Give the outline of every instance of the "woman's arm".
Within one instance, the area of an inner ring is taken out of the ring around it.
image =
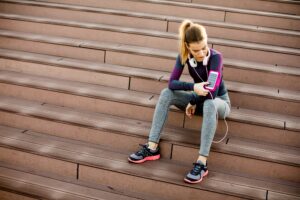
[[[209,89],[210,93],[207,95],[207,99],[213,99],[217,96],[221,82],[222,82],[223,70],[223,58],[221,54],[215,54],[211,59],[210,65],[210,69],[208,73],[210,73],[212,71],[218,72],[218,75],[216,83],[214,89],[210,90]]]
[[[181,63],[180,55],[178,55],[176,59],[176,62],[173,70],[170,77],[169,82],[169,89],[174,90],[184,90],[189,91],[187,90],[193,91],[194,89],[194,83],[179,81],[180,78],[184,68],[184,64],[183,66]]]
[[[210,62],[210,69],[208,73],[210,73],[210,71],[214,71],[218,72],[218,76],[217,79],[216,84],[213,90],[209,90],[208,94],[206,96],[202,96],[198,95],[195,93],[193,93],[193,97],[190,102],[193,106],[194,105],[198,103],[203,102],[207,99],[213,99],[217,96],[222,79],[223,74],[223,59],[221,54],[216,54],[212,56]],[[207,88],[206,90],[208,90]]]

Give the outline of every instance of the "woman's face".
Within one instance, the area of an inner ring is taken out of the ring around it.
[[[187,45],[190,53],[191,53],[196,60],[196,61],[200,62],[204,60],[205,56],[207,56],[208,52],[208,48],[207,41],[205,40],[200,41],[202,42],[197,42],[189,43],[191,44]]]

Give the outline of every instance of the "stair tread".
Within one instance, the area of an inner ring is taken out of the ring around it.
[[[175,2],[163,0],[154,1],[152,0],[143,0],[142,2],[155,4],[168,5],[184,7],[189,7],[206,9],[208,10],[223,11],[232,12],[249,14],[260,15],[264,16],[277,17],[295,19],[300,19],[300,16],[287,14],[275,13],[263,11],[258,11],[243,9],[226,7],[224,6],[204,5],[197,4],[191,3]],[[58,6],[62,6],[65,4],[57,3],[51,3],[54,5],[58,7]],[[7,2],[11,2],[11,0],[4,0]],[[35,5],[32,3],[28,5]],[[16,2],[15,0],[12,2]],[[130,1],[134,1],[136,0],[132,0]],[[79,7],[81,6],[77,6],[75,7]]]
[[[36,175],[29,173],[19,171],[0,166],[0,184],[2,188],[8,188],[11,190],[18,192],[25,192],[26,194],[38,196],[44,198],[53,198],[54,196],[77,200],[99,199],[104,200],[114,200],[118,199],[123,200],[136,200],[140,198],[129,197],[125,195],[117,194],[97,189],[90,188],[66,182],[49,178]]]
[[[27,100],[23,100],[14,98],[1,96],[0,109],[21,114],[32,115],[30,116],[45,118],[49,120],[61,121],[65,123],[69,123],[92,128],[116,132],[122,134],[130,134],[138,136],[146,137],[150,128],[150,123],[139,120],[125,119],[121,117],[112,116],[105,114],[77,110],[48,104],[42,105],[38,103],[29,105]],[[244,148],[241,143],[226,145],[225,142],[218,144],[213,144],[213,148],[215,151],[239,154],[239,155],[249,157],[256,157],[265,160],[299,166],[300,164],[300,160],[295,158],[295,151],[297,155],[297,148],[290,150],[285,150],[289,147],[271,149],[268,144],[266,149],[262,142],[260,149],[252,148]],[[189,145],[190,144],[198,146],[199,144],[199,132],[194,130],[187,130],[183,128],[169,126],[164,129],[161,139],[185,145]],[[286,152],[289,156],[282,157],[282,152]],[[254,142],[248,142],[249,146]],[[264,155],[264,151],[270,152]]]
[[[123,102],[136,105],[143,106],[152,107],[154,108],[158,99],[158,95],[153,96],[152,94],[116,88],[114,88],[92,84],[73,81],[69,81],[57,79],[38,76],[29,75],[16,72],[4,71],[0,71],[0,80],[10,83],[15,83],[19,85],[24,85],[31,86],[37,88],[43,88],[60,92],[64,92],[78,95],[99,98],[119,102]],[[232,111],[228,119],[236,121],[245,121],[252,123],[256,123],[262,125],[273,126],[279,128],[292,128],[296,130],[300,130],[299,125],[295,122],[299,121],[299,117],[295,117],[287,115],[270,113],[266,112],[252,110],[240,108],[238,109],[232,108]]]
[[[111,9],[99,8],[75,5],[61,4],[46,2],[32,2],[16,0],[12,0],[10,1],[3,1],[6,2],[23,4],[27,4],[33,6],[33,5],[44,6],[55,8],[69,9],[74,10],[79,10],[89,12],[95,12],[100,13],[111,14],[135,17],[147,18],[149,19],[166,20],[174,22],[180,22],[185,18],[179,17],[162,15],[146,13],[137,12],[121,10]],[[191,19],[194,21],[201,24],[205,25],[209,25],[227,28],[241,29],[262,32],[272,32],[280,34],[293,35],[298,36],[299,32],[297,31],[282,29],[265,27],[250,25],[230,23],[230,22],[213,21],[198,19]]]
[[[268,71],[274,73],[286,73],[292,75],[296,75],[296,76],[300,75],[300,70],[298,67],[282,66],[276,66],[268,64],[259,63],[226,58],[224,60],[224,65],[232,65],[237,67],[237,68],[261,70],[264,71]],[[12,58],[16,58],[21,56],[25,59],[39,59],[40,62],[43,62],[44,59],[48,58],[55,61],[58,58],[57,63],[65,61],[71,61],[76,59],[64,58],[63,61],[61,57],[49,56],[45,57],[45,55],[27,52],[17,51],[16,50],[0,49],[1,56],[11,57]],[[154,52],[158,51],[169,58],[174,58],[178,55],[175,53],[170,51],[139,47],[126,45],[128,48],[129,52],[135,51],[135,53],[142,53],[137,50],[143,51],[147,54],[160,56],[160,54]],[[97,47],[102,44],[103,48],[110,49],[116,49],[118,46],[121,51],[120,48],[125,46],[125,45],[119,45],[109,43],[97,42],[98,43]],[[71,41],[75,41],[75,39],[69,39],[63,44],[70,45],[76,45],[81,44],[81,46],[87,46],[80,40],[76,40],[76,43],[70,44]],[[76,62],[84,63],[88,63],[90,64],[94,62],[76,60]],[[10,34],[4,31],[3,34],[9,37]],[[122,49],[126,51],[126,47]]]
[[[34,53],[18,51],[3,49],[0,48],[0,57],[5,58],[9,58],[9,59],[29,61],[38,63],[42,63],[52,65],[58,65],[73,68],[85,70],[89,70],[99,72],[103,72],[107,73],[124,75],[134,77],[142,77],[156,80],[160,80],[165,75],[169,74],[169,72],[158,71],[154,70],[139,68],[124,66],[96,62],[66,58]]]
[[[78,47],[87,48],[106,50],[128,53],[133,53],[137,55],[148,55],[162,58],[166,58],[175,59],[178,54],[173,51],[151,48],[138,46],[121,44],[104,42],[86,40],[71,38],[60,37],[54,36],[50,36],[35,34],[21,32],[11,31],[0,29],[0,36],[11,38],[15,38],[33,41],[52,43],[61,45],[65,45]],[[294,67],[288,66],[289,67],[281,66],[277,66],[269,64],[265,64],[253,62],[244,62],[240,60],[232,59],[228,59],[224,58],[224,65],[232,65],[243,68],[246,68],[245,65],[250,64],[250,68],[255,69],[265,70],[273,72],[284,73],[295,73],[295,75],[299,75],[299,71],[298,67]]]
[[[110,96],[118,98],[120,96],[113,94],[109,94],[110,90],[113,93],[119,91],[127,91],[135,96],[140,97],[138,100],[146,99],[150,99],[153,95],[142,92],[137,92],[130,90],[111,89],[106,86],[97,85],[93,84],[66,80],[51,78],[40,76],[32,75],[16,72],[0,70],[0,80],[17,84],[32,85],[32,86],[66,90],[75,91],[82,94],[87,93],[87,94],[105,97],[106,96]],[[291,90],[283,89],[279,90],[275,88],[267,86],[263,86],[230,81],[226,81],[227,87],[229,91],[268,97],[269,98],[279,99],[287,101],[300,102],[300,92]],[[154,70],[142,70],[141,68],[139,75],[140,78],[150,79],[150,75],[153,79],[159,81],[164,73]],[[120,71],[116,74],[132,77],[131,72],[135,71],[136,68],[126,67],[120,67],[122,71]],[[110,70],[110,69],[119,66],[114,66],[102,64],[111,74],[117,70],[115,69]],[[189,82],[193,82],[189,75],[182,75],[181,80]],[[120,73],[126,70],[126,74],[122,74]],[[141,101],[141,102],[146,104],[149,102]],[[98,86],[102,91],[97,90]],[[165,78],[163,82],[167,82]],[[131,97],[127,97],[130,101]],[[50,84],[51,81],[55,84]],[[63,86],[62,83],[67,83]],[[136,73],[133,73],[133,77]]]
[[[40,133],[29,130],[24,130],[0,125],[0,147],[46,157],[72,163],[77,165],[77,171],[83,167],[109,171],[126,175],[131,177],[176,185],[180,187],[197,189],[237,197],[252,199],[278,199],[283,198],[300,199],[300,186],[298,182],[291,182],[282,180],[236,173],[231,169],[217,171],[211,170],[207,179],[199,185],[188,185],[183,182],[183,177],[191,166],[172,160],[162,159],[158,162],[147,162],[143,165],[133,165],[127,161],[128,152],[105,146]],[[10,97],[0,95],[0,111],[4,114],[10,113],[14,116],[22,115],[31,118],[35,118],[117,134],[124,135],[131,137],[146,138],[151,124],[148,122],[88,111]],[[55,179],[55,175],[39,175],[37,171],[27,169],[17,170],[18,166],[8,166],[0,161],[0,186],[16,193],[25,191],[45,198],[49,195],[62,195],[66,198],[79,200],[98,199],[158,199],[151,196],[141,196],[122,192],[106,186],[102,189],[96,185],[82,185],[81,180],[68,181],[63,178]],[[71,81],[0,70],[0,82],[50,91],[110,101],[138,106],[154,108],[159,96],[151,93],[122,89],[75,81]],[[255,160],[262,163],[274,164],[297,170],[300,166],[300,148],[274,144],[236,137],[229,137],[227,141],[219,144],[213,144],[212,151]],[[0,58],[27,61],[89,71],[101,72],[121,77],[135,77],[146,79],[155,80],[166,83],[170,74],[164,71],[135,68],[73,59],[11,50],[0,49]],[[147,56],[152,56],[157,58],[174,59],[177,54],[173,51],[164,50],[138,46],[95,41],[18,32],[0,29],[0,37],[7,37],[66,46]],[[234,121],[285,130],[300,132],[300,117],[232,107],[232,112],[228,119]],[[176,39],[177,35],[173,33],[99,24],[18,15],[0,14],[0,18],[51,23],[60,25],[114,31],[121,33],[130,33],[147,36]],[[300,91],[299,91],[227,81],[229,91],[239,93],[284,101],[300,102]],[[162,20],[169,22],[180,22],[184,18],[177,17],[117,10],[96,8],[55,3],[26,1],[20,0],[3,0],[2,2],[62,8],[73,10],[103,13],[112,13],[118,15],[139,17]],[[257,15],[295,20],[300,20],[300,16],[209,5],[201,5],[163,0],[142,0],[141,2],[161,5],[180,6],[188,8],[196,8],[219,11]],[[167,126],[163,131],[162,138],[163,142],[185,147],[198,148],[199,144],[199,131],[182,128]],[[224,65],[230,65],[240,69],[255,70],[285,75],[300,76],[300,68],[288,66],[281,66],[230,59],[224,59]],[[300,49],[223,39],[211,38],[209,42],[219,45],[231,46],[287,54],[300,56]],[[209,21],[198,19],[198,21],[217,26],[268,33],[285,34],[292,36],[300,36],[298,31],[243,25]],[[188,78],[187,74],[182,76],[183,80]],[[139,0],[126,0],[130,2],[136,2]],[[172,108],[173,112],[179,110]]]
[[[185,172],[187,166],[180,165],[175,162],[162,159],[158,162],[145,163],[144,165],[132,165],[127,162],[127,155],[106,150],[100,150],[93,147],[85,147],[85,143],[75,144],[71,142],[66,142],[72,140],[66,139],[58,145],[58,142],[53,140],[53,137],[48,137],[44,134],[34,133],[33,137],[25,133],[13,133],[9,131],[1,131],[2,143],[12,147],[46,156],[57,157],[55,158],[66,160],[70,162],[75,162],[80,164],[112,170],[122,173],[129,173],[134,176],[138,176],[151,179],[155,179],[161,181],[165,181],[187,187],[191,186],[182,183],[182,176]],[[269,186],[255,185],[255,183],[262,182],[251,179],[215,172],[211,172],[209,178],[199,186],[195,186],[200,189],[213,190],[220,192],[230,191],[230,193],[240,192],[244,195],[253,195],[257,198],[261,198],[266,187],[270,189],[280,187],[273,182]],[[299,185],[290,186],[282,185],[281,192],[297,195],[299,195],[297,188]],[[237,179],[239,184],[235,184],[235,179]],[[250,191],[241,191],[242,188]],[[85,151],[80,151],[83,146]],[[77,145],[77,149],[73,147]],[[150,166],[152,170],[148,170]],[[46,149],[52,149],[50,151]]]
[[[191,3],[173,2],[168,1],[164,0],[159,0],[155,1],[151,0],[143,0],[141,1],[154,3],[161,4],[174,5],[186,7],[193,7],[209,9],[214,10],[220,10],[224,11],[231,12],[243,13],[260,15],[276,17],[282,17],[287,18],[300,19],[300,16],[291,15],[287,14],[275,13],[263,11],[259,11],[243,9],[226,7],[222,6],[206,5],[202,5]]]
[[[34,62],[39,63],[50,65],[55,65],[77,69],[86,70],[91,70],[97,72],[103,72],[108,74],[112,74],[124,76],[135,77],[160,81],[166,82],[169,81],[170,73],[162,71],[139,68],[101,63],[81,60],[65,58],[40,54],[19,51],[15,51],[6,49],[0,49],[0,57],[5,58],[26,61]],[[265,86],[261,86],[250,84],[241,83],[230,81],[225,81],[228,85],[228,89],[233,91],[240,92],[245,92],[247,91],[251,94],[257,94],[264,95],[276,98],[285,100],[298,101],[299,97],[299,91],[276,88]],[[191,81],[190,75],[182,74],[182,80]],[[300,74],[300,69],[296,69],[295,72]]]
[[[162,38],[170,38],[176,40],[178,39],[177,33],[171,33],[159,31],[145,29],[137,28],[133,28],[118,26],[99,24],[93,23],[79,22],[67,20],[61,20],[45,18],[37,17],[31,17],[19,15],[1,14],[0,17],[12,18],[16,19],[27,20],[31,20],[31,21],[35,19],[41,22],[41,21],[45,23],[47,22],[56,24],[81,27],[91,29],[105,30],[117,32],[136,34],[140,35],[157,37]],[[210,37],[208,42],[218,45],[234,46],[235,47],[252,49],[266,51],[281,53],[290,54],[300,55],[300,50],[296,48],[276,46],[274,45],[261,44],[252,42],[248,42],[232,40],[227,39],[215,38]],[[14,36],[21,36],[17,33],[13,34]],[[29,33],[25,34],[30,37]],[[38,34],[33,34],[36,35]]]

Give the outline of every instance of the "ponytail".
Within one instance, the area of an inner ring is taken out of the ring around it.
[[[188,20],[184,20],[181,24],[179,30],[179,50],[181,57],[181,63],[183,66],[188,57],[188,50],[186,46],[186,38],[185,33],[186,35],[186,30],[192,25],[192,21]]]
[[[203,40],[207,40],[207,34],[205,29],[202,25],[196,24],[189,20],[184,20],[181,24],[179,28],[179,50],[181,59],[181,63],[183,66],[186,62],[188,58],[188,54],[189,52],[187,46],[189,43],[194,42],[200,42]]]

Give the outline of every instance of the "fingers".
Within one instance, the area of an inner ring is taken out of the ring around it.
[[[190,118],[192,118],[193,110],[189,108],[187,109],[186,110],[186,115]]]
[[[202,92],[202,96],[206,96],[207,95],[209,91],[204,89]]]
[[[191,111],[192,115],[196,114],[195,113],[195,110],[197,109],[193,108]]]
[[[187,108],[186,111],[187,112],[185,112],[187,116],[189,116],[189,112]]]

